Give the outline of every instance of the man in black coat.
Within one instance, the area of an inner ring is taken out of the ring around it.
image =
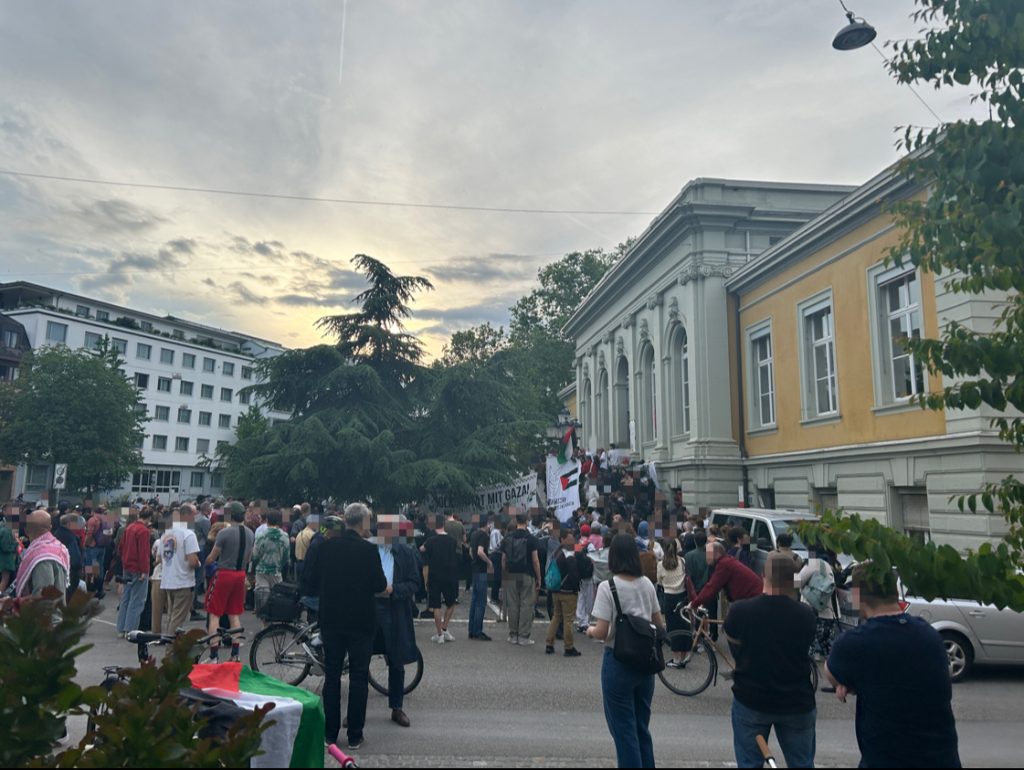
[[[347,530],[339,537],[325,540],[321,545],[317,567],[320,585],[319,604],[320,627],[325,651],[325,677],[323,691],[325,718],[325,737],[328,743],[336,743],[341,727],[340,702],[340,680],[346,654],[349,660],[349,687],[347,717],[348,746],[351,751],[362,747],[368,697],[370,660],[378,625],[376,595],[387,593],[390,587],[386,580],[377,547],[365,539],[370,534],[371,514],[366,505],[355,502],[346,508],[344,517]]]
[[[411,526],[399,516],[385,515],[379,517],[377,525],[378,552],[388,585],[384,593],[378,596],[377,605],[379,628],[374,652],[387,655],[389,667],[389,705],[392,710],[392,721],[402,727],[410,727],[410,722],[403,710],[405,689],[405,666],[418,662],[420,654],[416,643],[414,621],[415,608],[414,599],[421,587],[422,569],[417,552],[402,542],[404,532],[411,535]]]

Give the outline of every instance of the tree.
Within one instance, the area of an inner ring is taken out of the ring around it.
[[[940,339],[910,341],[909,350],[934,373],[940,373],[947,382],[942,393],[924,394],[918,402],[928,409],[976,409],[984,403],[1003,415],[993,422],[1003,440],[1024,449],[1024,280],[1024,4],[999,0],[918,0],[914,20],[927,25],[922,39],[890,44],[894,54],[889,67],[899,83],[931,83],[936,89],[955,84],[978,86],[976,98],[989,105],[990,119],[960,121],[929,130],[907,129],[900,144],[909,153],[900,172],[931,187],[927,199],[902,201],[893,208],[903,236],[888,258],[897,263],[905,259],[924,270],[940,275],[953,291],[1000,301],[1002,309],[992,330],[976,331],[954,321],[945,326]],[[997,547],[987,544],[963,558],[951,547],[922,546],[874,522],[827,514],[818,533],[829,548],[871,561],[877,578],[891,580],[893,565],[912,592],[925,597],[967,597],[1024,612],[1024,483],[1012,476],[958,502],[975,513],[979,501],[989,512],[1002,512],[1009,532]]]
[[[435,368],[450,367],[465,363],[483,365],[508,346],[508,341],[504,327],[495,328],[488,322],[468,329],[454,332],[444,349],[441,358],[435,361]]]
[[[51,347],[29,353],[23,361],[18,380],[0,384],[0,460],[7,463],[49,464],[66,462],[69,466],[68,488],[89,493],[117,487],[143,464],[139,449],[144,433],[139,391],[120,368],[122,363],[109,345],[103,344],[97,352]]]

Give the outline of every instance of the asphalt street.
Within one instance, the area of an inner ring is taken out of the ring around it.
[[[433,624],[417,620],[418,637],[425,661],[424,681],[405,703],[413,726],[405,730],[391,723],[386,699],[371,691],[365,744],[358,756],[362,767],[614,767],[613,745],[604,722],[600,686],[601,644],[584,639],[577,645],[584,655],[572,660],[557,656],[544,655],[543,629],[534,632],[540,643],[529,649],[506,644],[504,626],[489,619],[487,631],[496,640],[489,643],[468,641],[465,620],[469,597],[464,597],[452,629],[458,642],[441,646],[429,643]],[[966,766],[1020,767],[1024,719],[1024,669],[979,669],[972,679],[954,688],[954,703],[963,760]],[[734,766],[730,717],[731,695],[728,684],[719,678],[717,686],[694,698],[680,698],[657,684],[652,725],[657,761],[663,767]],[[817,764],[824,766],[856,766],[859,759],[854,731],[854,703],[841,704],[832,695],[818,693]],[[95,646],[79,658],[78,681],[84,684],[99,683],[104,665],[133,665],[135,647],[115,637],[116,596],[105,598],[103,613],[93,622],[86,640]],[[84,719],[69,724],[70,739],[77,741],[85,731]],[[322,679],[310,678],[303,686],[318,692]],[[256,630],[260,621],[247,616],[248,628]]]

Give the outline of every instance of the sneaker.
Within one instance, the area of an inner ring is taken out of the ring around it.
[[[551,645],[547,645],[545,649],[545,654],[550,655],[554,654],[555,650],[555,648]]]
[[[578,650],[574,649],[569,649],[564,651],[564,657],[569,658],[573,658],[582,656]]]
[[[685,667],[685,663],[673,659],[666,663],[666,667],[672,669],[681,669]]]
[[[364,742],[364,737],[354,738],[349,738],[347,748],[351,751],[358,751],[362,746]]]
[[[455,642],[456,640],[454,636],[446,629],[443,631],[443,635],[446,642]]]
[[[445,637],[442,635],[435,635],[431,637],[431,642],[442,645],[445,644]]]
[[[507,639],[507,643],[514,645],[518,644],[518,637],[514,635],[509,635]]]
[[[536,643],[536,641],[528,638],[519,638],[517,642],[518,646],[534,646]]]
[[[492,641],[492,638],[490,637],[485,633],[481,633],[475,638],[479,641],[483,641],[488,642]]]

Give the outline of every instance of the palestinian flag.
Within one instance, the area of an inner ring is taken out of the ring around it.
[[[574,429],[570,428],[566,433],[562,441],[559,453],[557,457],[559,464],[563,465],[572,461],[575,455],[575,440]]]
[[[564,474],[560,475],[560,481],[562,490],[565,491],[574,486],[577,486],[579,482],[579,476],[580,472],[578,468],[575,468]]]
[[[265,719],[274,723],[262,736],[261,748],[264,753],[251,761],[252,768],[323,768],[325,718],[320,698],[312,692],[285,684],[266,675],[255,672],[239,663],[196,664],[190,675],[192,686],[212,696],[229,700],[242,708],[253,709],[268,703],[274,703],[274,708]]]

